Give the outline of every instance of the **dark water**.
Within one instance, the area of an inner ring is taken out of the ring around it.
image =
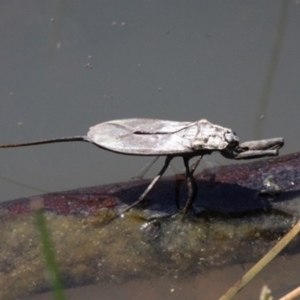
[[[46,138],[85,134],[90,126],[106,120],[136,117],[143,117],[190,121],[206,118],[214,123],[233,128],[242,140],[280,136],[285,138],[286,144],[281,154],[299,151],[298,136],[299,121],[300,33],[299,28],[300,6],[298,1],[234,1],[230,2],[210,1],[75,1],[61,1],[45,2],[30,0],[25,2],[9,1],[0,3],[0,67],[0,143],[20,142]],[[76,143],[4,150],[0,151],[0,177],[1,201],[40,193],[129,180],[149,159],[123,156],[106,152],[87,144]],[[217,290],[213,282],[231,284],[243,273],[238,266],[223,270],[211,271],[198,286],[198,278],[178,283],[172,293],[173,283],[168,277],[141,283],[137,280],[117,287],[104,286],[102,292],[112,299],[115,293],[128,293],[129,299],[150,293],[149,300],[158,295],[174,297],[189,297],[191,290],[209,300],[209,292]],[[296,256],[287,260],[294,260],[289,266],[284,259],[279,259],[276,265],[278,269],[266,271],[256,287],[265,281],[276,284],[286,278],[282,285],[288,287],[293,278],[294,267],[298,264]],[[226,164],[217,154],[206,159],[206,164]],[[180,295],[176,294],[178,285],[182,287]],[[251,297],[258,295],[256,288]]]
[[[251,269],[252,264],[245,264],[243,265],[236,265],[221,269],[216,269],[208,271],[201,276],[192,278],[185,281],[167,278],[147,281],[134,281],[123,284],[109,284],[101,286],[91,286],[67,291],[66,294],[70,299],[79,300],[85,298],[93,300],[99,299],[100,294],[102,299],[135,299],[141,298],[146,299],[180,299],[184,298],[191,299],[203,299],[212,300],[217,299],[244,274],[245,270]],[[259,299],[260,292],[263,285],[267,284],[272,291],[273,297],[278,298],[284,295],[299,285],[299,273],[293,271],[295,264],[299,264],[300,258],[300,254],[292,257],[279,257],[256,279],[244,288],[234,299],[242,300],[249,299]],[[53,299],[51,293],[29,298],[32,300],[48,300]]]

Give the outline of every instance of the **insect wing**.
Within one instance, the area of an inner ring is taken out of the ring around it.
[[[170,133],[174,133],[187,127],[195,123],[187,122],[181,122],[165,120],[151,119],[140,119],[137,118],[133,119],[128,119],[118,120],[106,122],[107,125],[109,123],[117,124],[121,126],[124,126],[131,129],[133,132],[146,133],[144,134]]]
[[[138,155],[146,155],[148,156],[180,154],[193,152],[190,146],[191,144],[189,135],[185,136],[184,132],[186,129],[189,133],[194,123],[188,122],[178,122],[162,120],[148,119],[123,119],[101,123],[91,128],[87,135],[89,140],[101,147],[111,151],[125,154]]]

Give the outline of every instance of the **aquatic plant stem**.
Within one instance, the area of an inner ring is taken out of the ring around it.
[[[36,223],[40,234],[40,238],[42,250],[49,275],[49,280],[53,290],[55,300],[64,300],[66,299],[63,291],[63,287],[61,281],[59,277],[59,272],[57,264],[55,259],[55,255],[52,241],[51,240],[50,233],[47,227],[47,223],[44,214],[43,209],[38,209],[36,212]]]
[[[274,259],[273,258],[277,256],[279,252],[281,252],[290,242],[300,231],[300,221],[298,221],[296,225],[273,247],[261,260],[257,263],[240,279],[218,300],[227,300],[231,299],[247,284],[270,262]]]
[[[285,297],[283,297],[278,300],[290,300],[295,299],[300,296],[300,286],[298,287],[284,296]]]

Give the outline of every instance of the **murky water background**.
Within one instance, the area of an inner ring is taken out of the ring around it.
[[[217,299],[238,279],[243,275],[245,271],[251,268],[252,264],[245,264],[243,265],[233,266],[223,269],[210,270],[200,277],[192,277],[188,280],[179,282],[175,279],[166,278],[144,282],[145,281],[134,281],[119,285],[109,284],[105,286],[93,286],[70,290],[66,294],[73,300],[77,300],[85,298],[98,300],[101,295],[101,299],[136,299],[142,298],[145,299],[181,299],[185,298],[190,299],[198,299],[213,300]],[[293,271],[294,267],[295,261],[299,262],[300,256],[298,255],[292,258],[288,257],[282,257],[278,258],[256,279],[248,285],[234,298],[238,300],[253,299],[259,299],[261,288],[265,283],[273,287],[272,290],[275,299],[287,293],[300,284],[296,277],[300,275]],[[51,300],[52,294],[45,294],[36,297],[32,297],[31,300]],[[290,279],[287,284],[286,276]]]
[[[0,143],[20,142],[46,138],[85,134],[90,126],[107,120],[137,117],[142,117],[189,121],[205,118],[214,123],[233,128],[242,140],[280,136],[285,138],[286,144],[281,153],[291,153],[299,150],[298,134],[300,103],[299,99],[300,58],[300,1],[234,1],[230,2],[212,1],[69,1],[59,0],[50,2],[29,0],[25,2],[16,1],[2,2],[0,6],[0,104]],[[0,151],[0,177],[1,201],[40,193],[129,180],[151,159],[118,155],[104,151],[85,143],[52,145],[4,150]],[[225,164],[230,162],[214,154],[206,159],[206,164]],[[223,281],[236,271],[229,271],[222,278],[218,270],[207,282],[216,280]],[[145,283],[146,287],[134,281],[129,289],[134,289],[137,285],[146,291],[152,283]],[[193,288],[196,279],[190,279],[183,295]],[[149,175],[155,174],[160,167],[161,160]],[[115,290],[108,288],[107,293],[112,297]]]

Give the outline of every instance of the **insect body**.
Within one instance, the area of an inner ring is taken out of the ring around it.
[[[86,136],[78,136],[44,140],[18,144],[14,144],[0,145],[0,148],[5,148],[25,146],[59,142],[74,141],[83,141],[92,143],[99,147],[113,152],[130,155],[155,156],[166,156],[165,164],[161,170],[137,201],[128,207],[124,212],[141,202],[167,169],[170,162],[175,156],[182,156],[186,171],[186,177],[188,188],[188,198],[183,212],[187,212],[191,206],[196,196],[196,186],[194,181],[193,174],[203,155],[218,151],[227,158],[234,159],[249,159],[267,156],[274,156],[278,155],[278,151],[284,144],[283,138],[277,138],[239,143],[239,139],[235,133],[230,129],[217,125],[211,123],[205,119],[195,122],[180,122],[164,120],[150,119],[124,119],[105,122],[91,127]],[[195,156],[200,156],[197,164],[191,169],[189,165],[189,160]]]
[[[137,155],[151,155],[155,156],[160,155],[172,155],[176,156],[189,155],[195,156],[207,151],[223,150],[230,145],[234,145],[238,143],[238,139],[232,130],[213,124],[205,120],[201,120],[193,123],[189,122],[180,122],[146,119],[129,119],[127,120],[119,120],[102,123],[90,128],[87,137],[90,141],[100,146],[112,151],[124,154]]]

